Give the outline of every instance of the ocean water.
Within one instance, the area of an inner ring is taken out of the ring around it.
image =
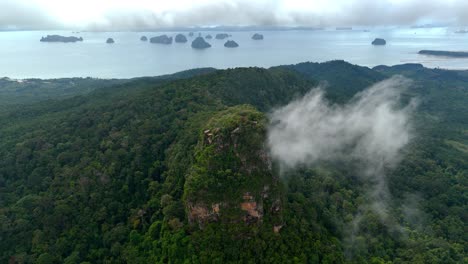
[[[199,67],[213,67],[221,69],[248,66],[256,66],[265,67],[309,61],[320,62],[339,59],[364,66],[391,65],[406,63],[421,63],[429,68],[468,69],[468,59],[443,58],[416,54],[421,49],[464,51],[468,50],[468,34],[457,34],[453,28],[395,28],[393,29],[371,29],[368,33],[363,30],[339,31],[332,29],[316,31],[271,31],[261,32],[266,38],[262,41],[251,40],[251,35],[255,32],[226,32],[232,35],[231,39],[239,43],[240,48],[230,49],[223,46],[226,40],[207,40],[212,44],[212,48],[204,50],[195,50],[190,47],[191,39],[185,44],[174,43],[170,45],[152,44],[140,41],[142,34],[151,37],[163,34],[175,36],[176,32],[83,32],[76,35],[71,32],[41,31],[0,32],[0,77],[20,78],[51,78],[74,77],[125,78],[162,75]],[[84,37],[84,42],[72,43],[40,43],[40,38],[49,34],[72,35]],[[374,46],[370,43],[376,36],[387,40],[387,46]],[[111,45],[104,43],[109,36],[117,42]],[[210,34],[214,36],[218,32],[201,32],[202,35]]]

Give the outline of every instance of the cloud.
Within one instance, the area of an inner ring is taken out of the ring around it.
[[[351,165],[355,173],[359,175],[369,189],[367,196],[370,202],[365,209],[371,210],[380,216],[383,223],[387,224],[391,227],[393,220],[389,218],[388,205],[390,198],[386,180],[386,173],[397,165],[402,156],[402,151],[412,138],[411,115],[416,105],[415,99],[406,104],[402,104],[401,94],[411,83],[407,78],[396,76],[378,83],[357,94],[345,105],[332,104],[325,99],[323,88],[314,89],[302,98],[272,112],[267,141],[272,157],[279,162],[282,170],[292,169],[298,166],[311,166],[324,162],[338,162]],[[356,219],[360,219],[359,214]]]
[[[53,17],[49,16],[46,10],[44,10],[38,5],[24,1],[20,0],[1,0],[0,5],[0,29],[45,29],[57,27],[59,21],[55,21]]]
[[[160,0],[149,1],[145,0],[102,0],[98,1],[84,0],[71,0],[66,2],[57,0],[1,0],[0,5],[0,28],[44,29],[51,28],[75,28],[107,30],[136,30],[175,27],[226,25],[230,26],[243,25],[272,26],[278,25],[287,26],[327,26],[358,25],[367,26],[390,25],[410,25],[427,22],[449,23],[456,25],[464,25],[468,23],[468,19],[465,15],[468,10],[468,3],[463,0],[342,0],[327,1],[323,0],[260,0],[256,1],[242,0],[201,0],[196,2],[185,0],[164,1]]]
[[[397,76],[379,83],[358,94],[346,105],[334,105],[325,100],[323,88],[314,89],[301,99],[273,112],[271,118],[273,124],[269,132],[268,141],[273,156],[287,166],[292,167],[301,164],[311,164],[316,162],[332,160],[354,160],[366,164],[365,175],[372,175],[389,165],[395,164],[399,156],[399,152],[410,140],[410,130],[409,115],[413,107],[412,103],[402,108],[398,108],[402,89],[410,84],[407,79]]]

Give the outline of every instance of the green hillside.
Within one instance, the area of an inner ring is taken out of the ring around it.
[[[86,80],[77,91],[63,84],[64,80],[49,80],[48,96],[34,101],[29,93],[14,93],[15,102],[0,110],[0,263],[463,263],[467,261],[466,248],[468,149],[468,76],[466,72],[425,69],[414,65],[366,68],[339,61],[325,63],[307,63],[263,69],[259,68],[242,68],[225,70],[203,69],[162,77],[127,80]],[[403,154],[401,164],[388,176],[389,188],[392,195],[391,212],[394,225],[383,224],[375,213],[367,212],[360,216],[361,225],[350,241],[350,227],[361,206],[367,203],[366,187],[348,167],[331,164],[297,168],[284,173],[269,156],[265,141],[269,115],[273,109],[283,106],[324,82],[328,99],[341,104],[370,85],[398,73],[414,80],[402,99],[417,98],[419,103],[414,119],[417,136]],[[13,88],[0,82],[0,94]]]

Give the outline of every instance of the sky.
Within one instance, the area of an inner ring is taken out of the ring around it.
[[[0,29],[76,29],[99,30],[137,30],[176,27],[217,26],[372,26],[418,25],[432,23],[460,26],[468,25],[468,0],[462,0],[196,0],[36,0],[0,0]]]

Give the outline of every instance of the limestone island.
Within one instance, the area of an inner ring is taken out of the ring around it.
[[[423,55],[440,56],[444,57],[463,58],[468,58],[468,52],[458,51],[448,51],[430,50],[422,50],[418,52],[419,54]]]
[[[68,43],[72,43],[76,42],[83,41],[83,38],[81,37],[76,37],[72,36],[68,37],[57,35],[49,35],[46,37],[42,37],[40,41],[43,42],[57,42]]]
[[[386,45],[386,40],[385,40],[381,38],[376,38],[372,43],[372,45]]]
[[[210,35],[208,35],[204,38],[208,39],[212,39],[213,37]]]
[[[220,34],[216,34],[215,38],[219,40],[222,40],[227,38],[231,35],[224,33],[218,33]]]
[[[254,40],[263,40],[264,38],[264,36],[262,34],[256,33],[252,36],[253,41]]]
[[[173,38],[166,35],[160,35],[162,36],[157,36],[150,39],[151,44],[152,43],[159,44],[163,44],[168,45],[172,44],[173,40]]]
[[[143,36],[139,39],[142,41],[148,41],[148,38],[145,36]]]
[[[175,37],[175,42],[178,43],[186,43],[188,41],[185,35],[181,34],[177,34]]]
[[[115,42],[113,38],[108,38],[106,42],[107,44],[111,44],[115,43]]]
[[[228,40],[224,45],[225,47],[230,48],[235,48],[239,47],[238,43],[236,43],[236,42],[232,40]]]
[[[195,36],[194,35],[194,32],[189,32],[188,36],[191,37]]]
[[[210,48],[211,46],[210,44],[205,41],[203,37],[198,37],[191,43],[192,48],[197,49],[203,49]]]

